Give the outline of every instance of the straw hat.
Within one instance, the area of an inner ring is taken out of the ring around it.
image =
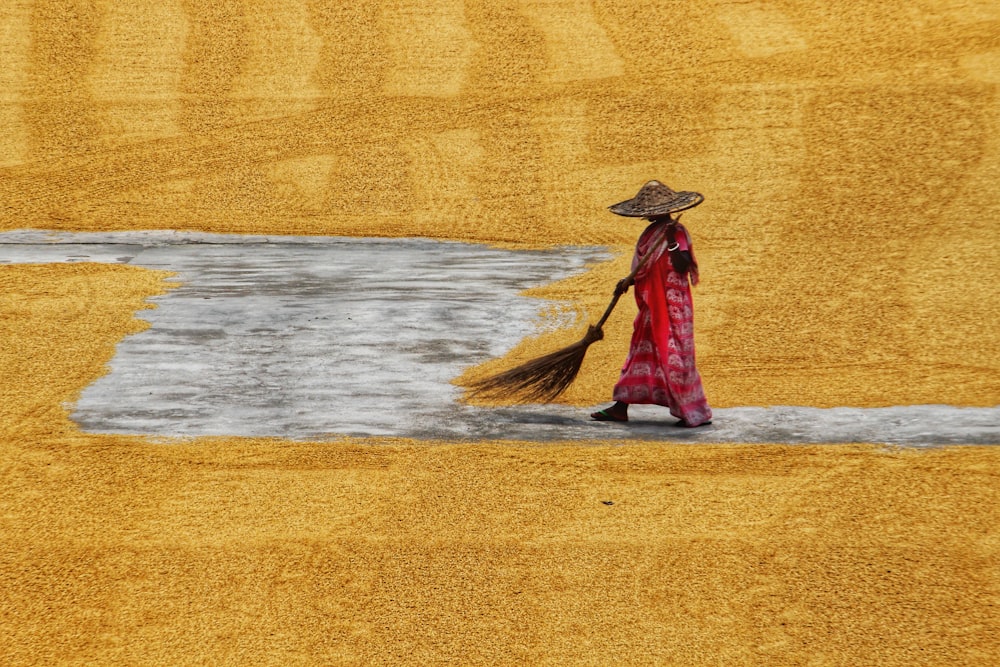
[[[704,196],[696,192],[687,191],[677,192],[656,180],[645,183],[634,198],[616,204],[609,207],[610,211],[618,215],[629,217],[648,217],[657,216],[688,209],[698,205],[704,200]]]

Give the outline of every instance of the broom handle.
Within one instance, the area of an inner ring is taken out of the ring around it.
[[[638,272],[660,248],[665,241],[669,243],[670,237],[675,236],[670,233],[673,229],[672,224],[664,230],[663,238],[650,249],[640,260],[635,268],[624,280],[632,280]],[[592,328],[596,330],[601,330],[621,297],[625,292],[616,292],[601,318]],[[682,214],[676,217],[678,222]]]

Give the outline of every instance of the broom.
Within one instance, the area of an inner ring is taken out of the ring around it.
[[[602,316],[596,324],[590,325],[587,332],[581,340],[557,351],[531,360],[509,370],[469,383],[468,387],[470,395],[475,398],[493,399],[511,395],[517,396],[520,402],[552,402],[570,386],[577,376],[589,346],[603,338],[603,326],[626,290],[617,290]],[[669,243],[668,250],[676,249],[673,225],[667,227],[663,235],[640,260],[625,280],[627,285],[651,257],[655,255],[664,241]]]

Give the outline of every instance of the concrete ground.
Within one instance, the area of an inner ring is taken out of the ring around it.
[[[459,402],[461,390],[450,382],[463,368],[500,355],[539,326],[572,325],[572,311],[541,321],[541,311],[555,305],[519,296],[524,289],[565,277],[606,256],[602,248],[561,248],[545,251],[508,251],[479,245],[415,239],[241,236],[169,232],[78,233],[19,231],[0,234],[0,262],[98,262],[127,263],[177,272],[178,287],[154,300],[158,308],[139,314],[153,326],[120,342],[109,373],[85,389],[71,416],[85,431],[175,437],[214,435],[275,436],[305,441],[339,435],[408,437],[437,440],[655,440],[697,442],[864,442],[912,445],[1000,443],[1000,408],[959,408],[942,404],[877,408],[741,407],[715,409],[714,424],[694,430],[676,428],[665,408],[634,405],[629,424],[595,423],[587,417],[596,406],[536,405],[495,408],[472,407]]]

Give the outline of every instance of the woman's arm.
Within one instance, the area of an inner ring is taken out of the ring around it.
[[[693,262],[691,252],[688,250],[675,250],[670,253],[673,267],[676,272],[682,275],[688,273],[692,266]]]

